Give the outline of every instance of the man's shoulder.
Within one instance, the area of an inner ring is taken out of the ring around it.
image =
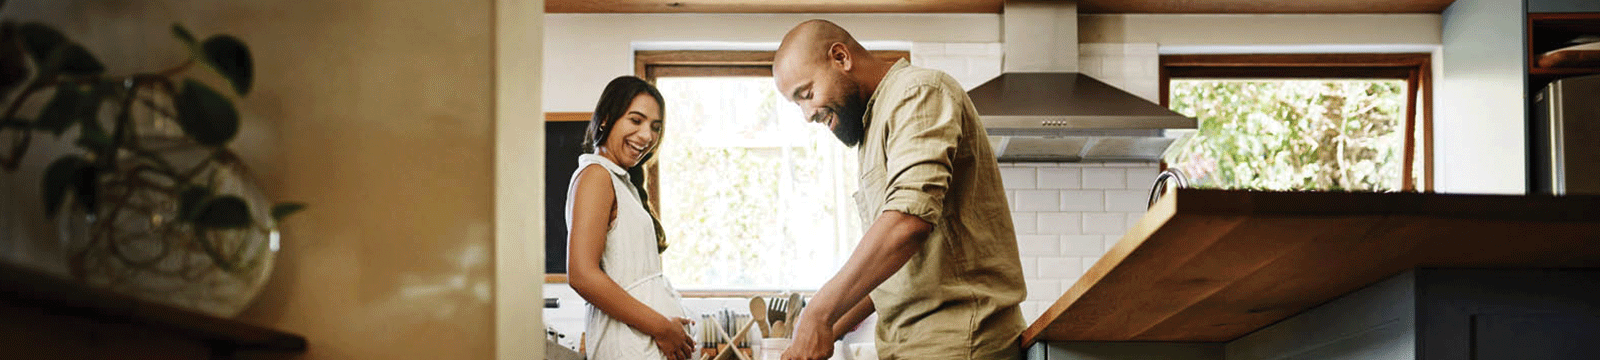
[[[892,83],[894,87],[909,89],[927,86],[941,89],[958,91],[962,90],[961,86],[953,77],[946,73],[937,69],[925,68],[912,65],[908,65],[897,72]]]

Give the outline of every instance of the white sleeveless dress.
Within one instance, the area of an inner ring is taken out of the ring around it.
[[[606,235],[606,245],[600,260],[600,268],[630,295],[666,317],[687,317],[679,294],[663,275],[654,226],[625,170],[602,156],[591,154],[580,155],[578,170],[574,173],[567,193],[574,194],[578,176],[584,169],[593,164],[601,165],[610,173],[617,206],[617,215]],[[621,359],[665,359],[651,337],[612,317],[592,305],[588,306],[585,347],[588,359],[606,360]],[[566,204],[566,218],[569,235],[571,231],[573,202],[570,194]]]

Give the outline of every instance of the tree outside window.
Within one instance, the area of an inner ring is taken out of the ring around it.
[[[1367,191],[1393,191],[1401,189],[1405,144],[1406,81],[1397,80],[1303,80],[1175,79],[1170,81],[1170,102],[1172,110],[1199,119],[1199,128],[1169,151],[1165,159],[1168,165],[1185,173],[1194,187],[1234,189]]]

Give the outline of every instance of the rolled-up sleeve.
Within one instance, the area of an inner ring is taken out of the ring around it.
[[[951,182],[953,161],[961,133],[959,116],[961,108],[955,97],[940,87],[929,85],[909,87],[900,99],[882,104],[895,106],[886,120],[887,130],[885,142],[887,187],[885,203],[880,211],[894,210],[918,217],[932,224],[939,224],[943,209],[943,202]]]

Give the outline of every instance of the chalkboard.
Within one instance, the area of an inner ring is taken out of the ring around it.
[[[567,193],[572,174],[576,171],[578,156],[582,154],[582,142],[588,121],[551,121],[545,123],[546,136],[545,203],[546,209],[545,273],[550,274],[565,274],[567,255],[567,232],[565,216],[565,205],[568,195]]]

